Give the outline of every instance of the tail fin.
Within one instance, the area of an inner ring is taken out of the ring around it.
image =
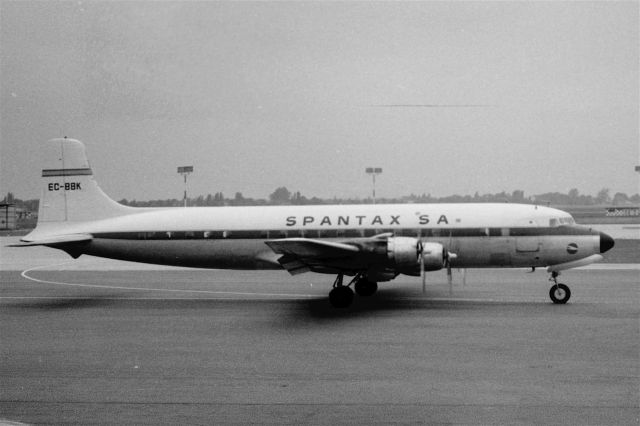
[[[130,213],[134,209],[120,204],[109,198],[100,188],[93,177],[93,173],[85,153],[85,147],[83,143],[77,140],[64,138],[51,140],[43,144],[44,160],[42,174],[42,189],[39,207],[38,226],[47,223],[74,222],[104,219]]]

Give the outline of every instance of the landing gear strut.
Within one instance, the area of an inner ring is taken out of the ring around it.
[[[559,276],[559,272],[553,271],[550,280],[554,283],[551,287],[549,293],[550,297],[554,304],[565,304],[570,299],[571,293],[569,287],[564,284],[557,282],[557,277]]]
[[[376,282],[368,280],[362,273],[358,273],[347,285],[343,285],[343,274],[339,274],[334,282],[333,287],[329,294],[329,299],[332,306],[336,308],[347,308],[353,302],[354,296],[354,291],[349,287],[354,283],[355,292],[360,296],[371,296],[376,292],[378,287]]]

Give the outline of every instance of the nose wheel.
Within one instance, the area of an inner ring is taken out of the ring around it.
[[[551,299],[554,304],[566,304],[570,298],[571,292],[568,286],[564,284],[557,282],[558,272],[552,272],[552,275],[550,279],[554,284],[551,287],[549,293]]]

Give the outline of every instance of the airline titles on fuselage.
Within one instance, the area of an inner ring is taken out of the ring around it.
[[[364,226],[383,225],[381,226],[404,225],[401,222],[401,215],[340,215],[336,216],[290,216],[286,218],[286,227],[301,226]],[[425,225],[431,223],[432,220],[428,214],[417,214],[418,225]],[[450,223],[446,215],[440,215],[436,222],[437,225]]]

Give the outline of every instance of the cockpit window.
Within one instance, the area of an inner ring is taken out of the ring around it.
[[[573,218],[569,216],[570,217],[551,218],[549,221],[549,226],[551,227],[555,227],[565,225],[574,225],[575,223],[574,219]]]

